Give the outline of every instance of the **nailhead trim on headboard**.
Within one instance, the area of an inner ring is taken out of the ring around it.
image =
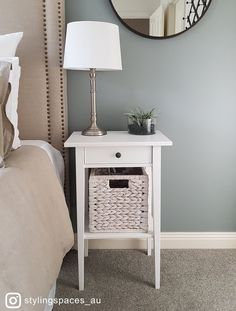
[[[65,87],[64,85],[65,81],[64,81],[63,58],[63,45],[64,47],[63,38],[63,30],[62,7],[63,4],[61,0],[58,0],[57,5],[58,39],[58,51],[60,71],[59,75],[61,76],[59,81],[60,85],[60,109],[61,139],[62,137],[61,145],[62,143],[61,149],[64,159],[65,155],[64,143],[66,139],[65,124],[65,116],[64,91]],[[51,123],[50,110],[50,79],[49,75],[48,52],[48,45],[47,22],[47,0],[42,0],[43,8],[43,16],[44,38],[44,51],[45,65],[46,87],[46,103],[47,117],[47,121],[48,143],[52,143]]]
[[[50,0],[42,0],[43,14],[44,51],[46,87],[46,104],[47,126],[47,130],[48,142],[50,143],[60,150],[64,159],[65,165],[65,190],[68,198],[69,198],[68,183],[68,152],[64,147],[64,143],[67,137],[67,112],[65,92],[66,88],[66,79],[63,67],[64,37],[64,0],[54,0],[54,7],[52,8]],[[51,65],[51,52],[52,54],[50,41],[53,35],[53,41],[57,42],[55,52],[53,51],[54,60]],[[53,18],[56,27],[52,28],[52,25],[47,23]],[[55,62],[57,67],[56,66],[57,73],[56,77],[54,76]],[[55,110],[55,104],[58,107],[56,115],[54,114]],[[56,99],[54,98],[56,91]],[[57,140],[59,136],[61,140]],[[55,136],[56,138],[56,144],[55,141]]]
[[[50,91],[49,78],[48,59],[48,46],[47,27],[47,15],[46,0],[44,0],[42,1],[43,5],[43,19],[44,39],[44,48],[45,66],[46,86],[46,100],[47,120],[47,124],[48,138],[48,142],[51,143],[51,133],[50,106]]]
[[[69,203],[69,178],[68,159],[68,150],[65,150],[64,145],[65,139],[66,141],[65,122],[65,115],[64,94],[65,84],[64,86],[65,81],[64,77],[63,60],[64,45],[63,30],[62,10],[62,6],[64,3],[62,4],[62,0],[58,0],[57,6],[58,20],[58,45],[59,49],[58,52],[59,58],[60,74],[60,95],[61,117],[61,129],[62,147],[61,151],[66,165],[65,166],[65,184],[64,188],[67,200]]]
[[[58,1],[58,22],[59,42],[59,55],[60,75],[60,94],[61,114],[61,121],[62,141],[64,146],[65,138],[65,123],[64,104],[64,80],[63,75],[64,77],[63,66],[63,45],[62,18],[62,5],[61,1]],[[65,160],[65,149],[63,145],[62,152],[64,158]]]

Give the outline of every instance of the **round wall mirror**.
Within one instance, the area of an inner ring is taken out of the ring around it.
[[[115,12],[124,25],[137,34],[150,38],[155,39],[155,38],[160,39],[172,37],[180,34],[188,30],[192,27],[204,16],[210,5],[212,0],[110,0],[112,6]]]

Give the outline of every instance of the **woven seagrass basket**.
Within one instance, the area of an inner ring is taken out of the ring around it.
[[[146,232],[148,225],[148,176],[143,168],[100,168],[98,169],[92,169],[89,178],[89,228],[91,232]]]

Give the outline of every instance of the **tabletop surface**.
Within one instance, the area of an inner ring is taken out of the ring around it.
[[[105,146],[171,146],[173,145],[172,141],[159,131],[153,135],[132,135],[125,131],[107,131],[107,135],[99,136],[85,136],[81,135],[81,132],[73,132],[71,136],[67,140],[64,145],[67,147],[82,147]]]

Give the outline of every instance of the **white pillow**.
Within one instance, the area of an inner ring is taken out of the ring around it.
[[[19,58],[15,57],[17,47],[23,36],[23,32],[18,32],[16,33],[7,34],[3,35],[0,35],[0,59],[10,62],[12,65],[9,81],[11,85],[11,91],[6,107],[6,113],[9,119],[14,127],[14,139],[12,149],[16,149],[22,145],[19,138],[18,121],[18,114],[17,112],[18,104],[19,82],[21,71],[19,64]]]
[[[21,68],[19,65],[19,58],[17,57],[11,57],[13,58],[7,57],[9,58],[0,58],[0,60],[6,61],[12,64],[10,73],[9,82],[11,85],[11,92],[8,99],[6,107],[6,114],[8,118],[12,124],[14,128],[14,138],[12,148],[15,149],[19,148],[21,146],[21,142],[19,138],[18,121],[18,115],[17,111],[18,107],[18,99],[19,87],[19,83],[21,72]]]
[[[14,57],[16,52],[17,47],[22,38],[23,34],[23,32],[18,32],[16,33],[7,34],[3,35],[0,35],[0,57]]]

